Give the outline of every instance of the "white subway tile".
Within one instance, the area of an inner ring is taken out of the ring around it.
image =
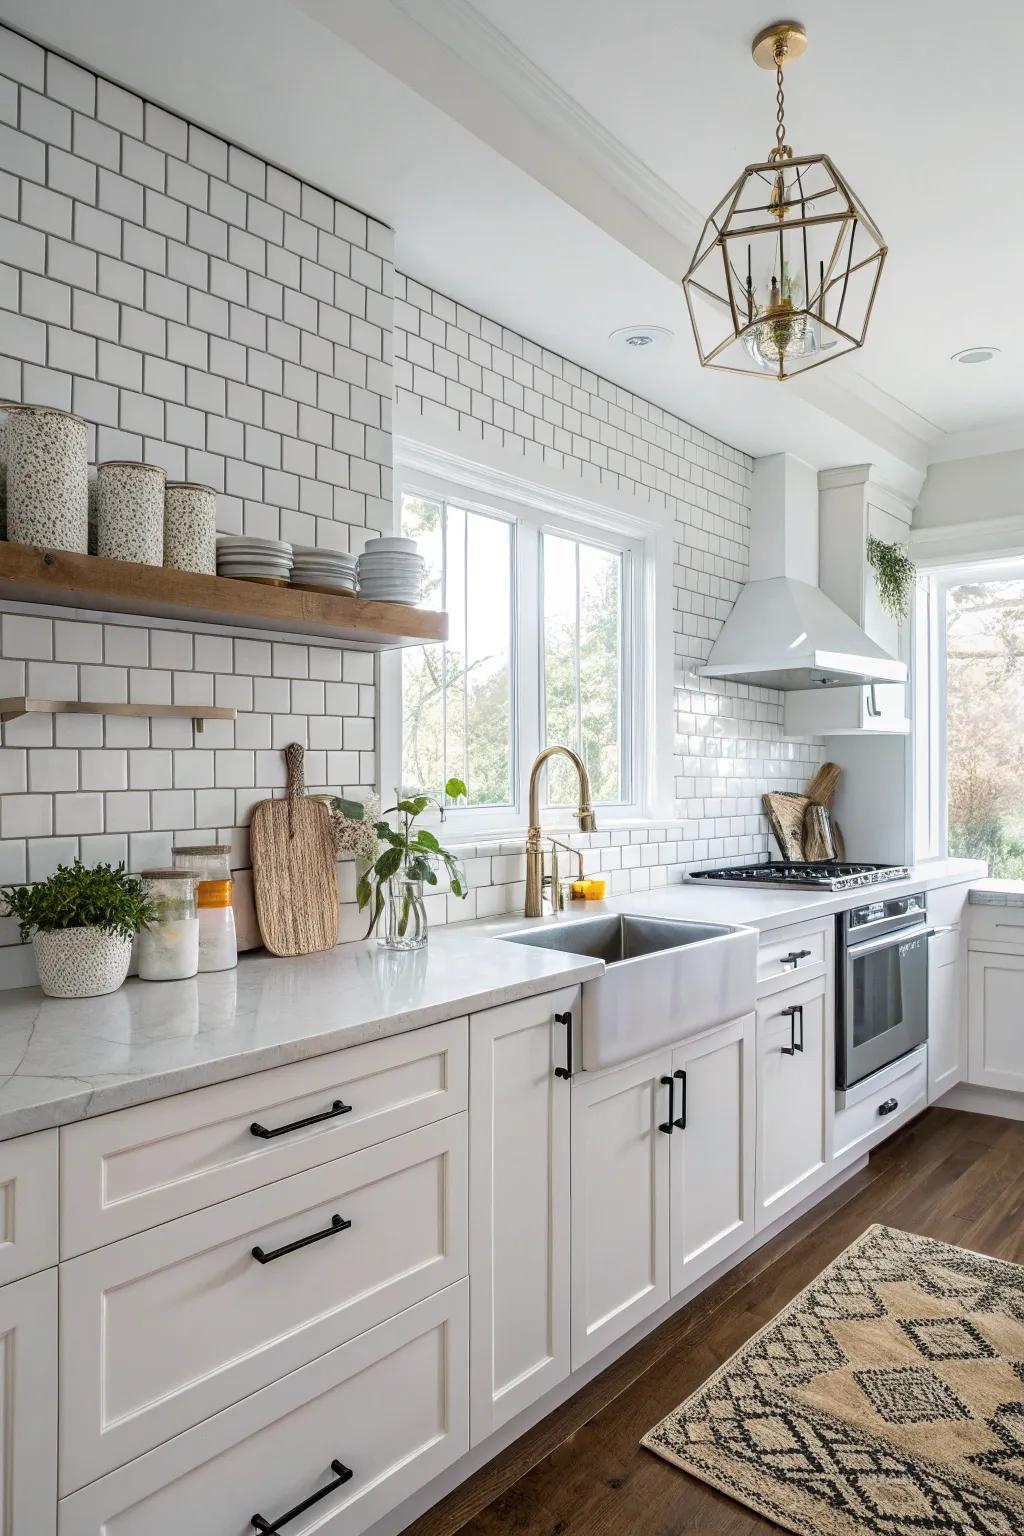
[[[151,789],[170,788],[172,781],[172,764],[171,751],[164,749],[131,749],[128,754],[128,776],[131,789]]]
[[[48,879],[56,870],[58,866],[71,864],[79,853],[78,838],[72,837],[30,838],[28,842],[28,878],[32,883]]]
[[[47,793],[34,794],[4,794],[0,800],[0,834],[5,839],[9,837],[18,838],[48,836],[52,828],[52,796]]]

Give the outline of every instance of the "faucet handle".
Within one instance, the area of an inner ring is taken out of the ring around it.
[[[588,805],[580,807],[577,813],[581,832],[589,833],[596,831],[596,818],[592,808]]]

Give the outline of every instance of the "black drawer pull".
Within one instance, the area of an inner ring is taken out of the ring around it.
[[[680,1082],[681,1106],[680,1115],[674,1119],[674,1125],[681,1130],[686,1130],[687,1112],[687,1075],[685,1070],[677,1069],[674,1074],[675,1079]]]
[[[333,1460],[330,1465],[332,1471],[336,1474],[334,1480],[320,1489],[272,1523],[257,1513],[251,1519],[251,1527],[265,1536],[271,1536],[281,1531],[284,1526],[351,1479],[354,1475],[352,1469],[345,1466],[338,1460]]]
[[[795,969],[798,965],[800,960],[806,958],[810,958],[812,953],[809,949],[805,948],[797,951],[791,952],[784,956],[781,962],[783,964],[791,964]]]
[[[802,1053],[804,1049],[804,1018],[802,1005],[792,1005],[779,1011],[782,1016],[789,1017],[791,1030],[791,1042],[789,1047],[784,1046],[780,1048],[782,1053],[791,1056],[798,1052]],[[796,1020],[799,1016],[800,1030],[799,1042],[796,1037]]]
[[[555,1067],[555,1076],[566,1081],[573,1076],[573,1049],[572,1016],[571,1012],[557,1013],[554,1016],[555,1023],[566,1026],[566,1067]]]
[[[894,1112],[899,1108],[897,1098],[889,1098],[877,1107],[879,1116],[886,1116]]]
[[[352,1223],[336,1214],[331,1217],[331,1226],[318,1232],[284,1245],[267,1253],[261,1246],[252,1247],[252,1255],[260,1264],[266,1264],[285,1255],[351,1228]]]
[[[251,1123],[250,1132],[253,1136],[263,1139],[270,1139],[352,1112],[352,1106],[344,1103],[340,1100],[334,1100],[330,1109],[321,1113],[271,1129],[264,1126],[257,1122]]]

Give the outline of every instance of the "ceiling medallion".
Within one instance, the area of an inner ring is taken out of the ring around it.
[[[701,365],[782,380],[863,346],[887,247],[876,225],[827,155],[795,156],[785,141],[783,67],[807,49],[806,31],[796,23],[785,20],[763,30],[753,41],[752,54],[757,65],[777,71],[777,143],[765,162],[748,165],[707,220],[683,283]]]

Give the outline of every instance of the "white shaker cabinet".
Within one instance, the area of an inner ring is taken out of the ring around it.
[[[807,1196],[827,1173],[832,1110],[834,1106],[833,1053],[830,1048],[831,1010],[828,1006],[825,976],[764,998],[758,1003],[756,1024],[757,1040],[757,1229],[761,1231]]]
[[[933,931],[929,941],[928,1002],[928,1101],[933,1103],[960,1082],[963,1074],[962,1022],[963,1008],[962,935],[959,926],[946,926]]]
[[[998,953],[972,950],[969,955],[968,1079],[972,1084],[1013,1091],[1024,1091],[1024,1008],[1020,1005],[1024,986],[1024,953]]]
[[[666,1052],[603,1074],[582,1074],[572,1088],[572,1365],[575,1370],[670,1299],[669,1256],[670,1104],[672,1056]]]
[[[751,1014],[674,1050],[672,1058],[676,1113],[670,1147],[671,1173],[671,1292],[676,1295],[739,1248],[754,1234],[754,1084],[755,1016]]]
[[[579,1019],[579,987],[491,1008],[472,1017],[470,1035],[470,1229],[472,1284],[471,1307],[471,1427],[473,1444],[478,1443],[566,1377],[570,1370],[570,1055],[572,1032]]]
[[[0,1400],[3,1404],[3,1433],[0,1439],[0,1530],[13,1536],[54,1536],[56,1525],[57,1465],[57,1272],[55,1267],[0,1288]]]

